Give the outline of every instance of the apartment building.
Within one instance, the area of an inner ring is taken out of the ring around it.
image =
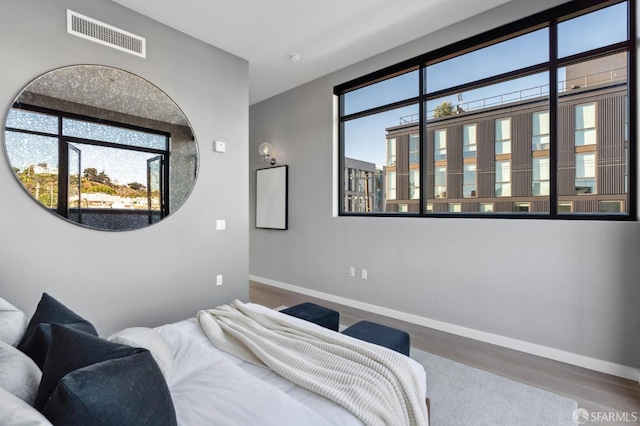
[[[499,94],[486,98],[461,103],[452,108],[427,112],[426,151],[423,160],[426,173],[420,174],[419,129],[416,117],[401,117],[400,124],[386,129],[387,155],[383,181],[387,183],[385,212],[420,213],[420,190],[426,191],[425,213],[548,213],[550,209],[550,120],[547,86]],[[627,158],[628,142],[626,102],[627,90],[626,54],[619,53],[565,68],[567,77],[558,86],[557,191],[559,213],[614,213],[626,211],[628,200],[627,186],[628,172]]]

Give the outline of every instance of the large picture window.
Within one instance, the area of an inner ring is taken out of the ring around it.
[[[577,0],[379,71],[335,87],[334,92],[339,98],[341,191],[347,187],[346,163],[357,162],[372,175],[372,183],[363,197],[373,200],[371,210],[352,209],[348,203],[340,202],[340,215],[418,215],[430,217],[511,217],[607,219],[636,219],[636,126],[628,126],[628,116],[637,117],[636,92],[635,1],[611,1]],[[343,191],[339,200],[348,200]]]

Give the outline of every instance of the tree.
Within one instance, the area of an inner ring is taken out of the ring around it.
[[[93,168],[88,168],[84,170],[83,175],[86,179],[88,179],[92,181],[98,181],[97,178],[98,174],[97,169]]]
[[[103,171],[99,173],[97,177],[97,181],[106,185],[112,186],[111,180],[109,176],[105,174],[104,169]]]
[[[132,189],[137,191],[142,190],[147,188],[144,185],[137,182],[134,182],[127,184],[127,186]]]
[[[436,118],[454,115],[456,111],[455,108],[451,102],[445,100],[439,105],[434,108],[434,110],[433,117]]]
[[[83,173],[84,178],[90,181],[101,183],[107,185],[112,185],[111,180],[108,175],[106,175],[104,171],[98,173],[96,168],[86,168]]]

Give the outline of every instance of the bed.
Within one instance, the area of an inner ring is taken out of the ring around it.
[[[94,424],[123,425],[296,425],[429,424],[425,401],[426,381],[424,369],[418,363],[396,352],[331,331],[310,322],[289,316],[259,305],[238,302],[198,313],[192,318],[154,328],[134,327],[100,338],[91,323],[45,293],[30,321],[14,306],[0,298],[0,417],[5,425]],[[309,344],[323,348],[313,356]]]

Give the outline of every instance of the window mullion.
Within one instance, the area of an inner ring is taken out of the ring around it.
[[[426,214],[426,195],[427,191],[426,182],[426,165],[427,163],[425,157],[427,152],[426,145],[426,107],[426,76],[427,68],[423,63],[420,67],[419,78],[419,150],[419,180],[420,184],[419,207],[419,213],[421,216]]]
[[[557,33],[557,20],[553,19],[549,25],[549,124],[550,138],[549,161],[549,215],[552,217],[558,217],[558,183],[557,179],[558,175],[558,83]]]

